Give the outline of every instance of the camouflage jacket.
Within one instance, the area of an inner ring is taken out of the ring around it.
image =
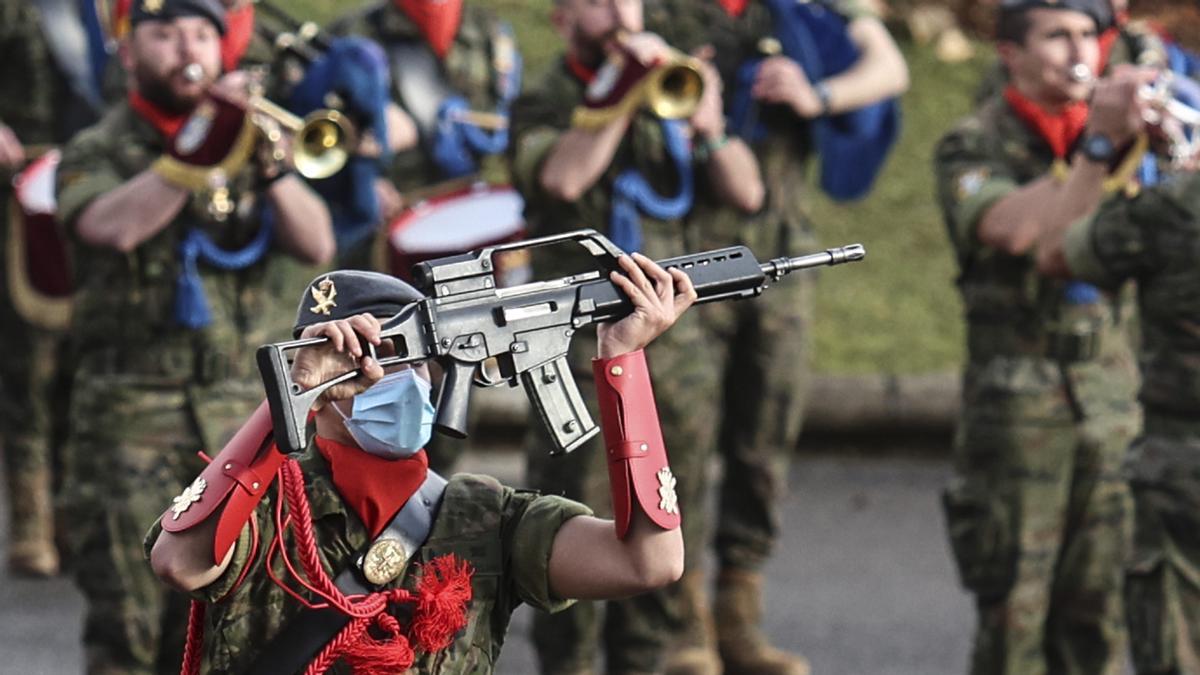
[[[558,527],[574,516],[591,514],[586,506],[566,499],[507,488],[487,476],[461,474],[451,477],[427,542],[406,564],[404,573],[387,587],[415,590],[419,566],[448,553],[471,563],[473,596],[468,609],[468,624],[444,652],[431,655],[419,652],[412,673],[462,675],[491,673],[500,652],[512,612],[523,602],[543,611],[558,611],[571,603],[554,597],[549,587],[548,560]],[[222,577],[196,595],[210,604],[206,617],[203,673],[247,673],[262,649],[302,610],[301,606],[270,579],[262,563],[264,555],[275,533],[274,508],[279,493],[272,490],[256,509],[258,548],[251,540],[251,527],[245,527],[236,545],[231,564]],[[304,474],[318,548],[332,579],[370,542],[360,519],[345,504],[333,483],[328,463],[312,444],[298,458]],[[146,538],[147,556],[160,531],[157,523]],[[275,558],[275,575],[287,579],[283,563]],[[300,560],[294,548],[289,553],[291,560]]]
[[[805,204],[809,197],[806,187],[807,160],[813,151],[810,126],[780,106],[764,106],[760,116],[768,131],[768,138],[751,146],[758,159],[766,189],[767,200],[763,211],[756,216],[718,220],[707,224],[708,248],[743,242],[761,256],[780,255],[810,247],[814,242],[810,224],[805,214]],[[706,44],[715,47],[714,62],[722,78],[727,111],[736,92],[737,73],[743,62],[763,56],[762,42],[776,34],[769,10],[763,4],[751,1],[739,17],[730,17],[716,0],[647,0],[645,9],[646,29],[662,36],[669,44],[688,52]],[[875,15],[864,0],[820,0],[831,9],[850,19]]]
[[[1187,422],[1193,435],[1200,433],[1200,421],[1195,417],[1200,405],[1200,272],[1196,264],[1197,247],[1200,243],[1200,176],[1174,174],[1156,188],[1145,189],[1133,199],[1119,197],[1107,201],[1094,217],[1074,223],[1066,236],[1065,253],[1072,273],[1105,288],[1116,289],[1126,280],[1136,280],[1140,326],[1139,362],[1142,376],[1141,400],[1145,408],[1148,429],[1157,416]]]
[[[43,35],[43,29],[34,3],[26,0],[0,0],[0,122],[12,128],[23,144],[64,143],[78,129],[94,120],[87,107],[77,101],[56,63],[52,52]]]
[[[505,24],[489,11],[468,2],[464,4],[460,26],[445,59],[439,61],[441,78],[452,92],[466,98],[474,111],[495,112],[500,101],[500,76],[512,68],[515,44]],[[389,64],[392,69],[392,99],[408,112],[399,80],[402,76],[390,52],[398,45],[425,44],[419,28],[390,0],[340,18],[331,25],[332,33],[362,35],[380,43],[389,55]],[[427,128],[423,128],[419,147],[396,154],[390,169],[390,177],[402,192],[437,183],[441,172],[429,153],[431,140]],[[507,182],[507,167],[502,154],[480,158],[480,174],[492,183]],[[417,115],[413,115],[419,129],[423,127]],[[439,60],[426,45],[430,58]]]
[[[967,401],[970,405],[975,386],[1013,393],[1050,393],[1051,398],[1041,404],[1033,403],[1033,410],[1053,409],[1070,416],[1068,408],[1078,405],[1075,414],[1097,414],[1110,404],[1119,405],[1133,400],[1136,374],[1124,331],[1119,304],[1107,296],[1080,305],[1066,302],[1066,282],[1039,276],[1032,253],[1012,256],[982,244],[975,231],[985,212],[1008,193],[1048,173],[1054,158],[1049,146],[1013,114],[1006,101],[997,95],[938,142],[934,160],[939,202],[960,267],[959,286],[965,306],[968,340]],[[1074,401],[1058,396],[1067,382],[1074,390]]]
[[[181,269],[179,246],[189,228],[200,228],[223,250],[239,250],[254,238],[260,227],[254,170],[250,165],[229,182],[230,198],[237,207],[225,222],[214,222],[199,199],[193,198],[166,227],[129,253],[90,246],[79,240],[74,231],[75,220],[94,199],[116,188],[148,168],[163,151],[163,138],[124,101],[114,105],[99,123],[76,136],[65,149],[58,174],[59,217],[72,236],[78,289],[74,331],[83,373],[124,375],[181,383],[207,383],[228,378],[255,379],[253,352],[259,345],[288,334],[294,317],[294,303],[272,302],[277,297],[295,298],[294,283],[288,288],[288,263],[274,248],[260,261],[240,271],[222,271],[199,261],[198,268],[213,321],[199,331],[181,327],[174,319],[175,288]]]

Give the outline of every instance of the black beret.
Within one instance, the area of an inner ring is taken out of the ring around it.
[[[400,312],[404,307],[425,297],[411,285],[393,276],[376,272],[353,270],[340,270],[321,275],[314,279],[305,290],[300,302],[293,334],[298,337],[307,326],[322,322],[344,319],[362,313],[369,313],[381,319],[389,318]]]
[[[1107,29],[1112,23],[1113,17],[1109,0],[1001,0],[999,10],[1001,14],[1017,13],[1039,8],[1054,9],[1080,12],[1092,16],[1100,30]]]
[[[182,17],[197,16],[207,18],[214,24],[221,35],[225,35],[226,27],[225,18],[226,12],[220,0],[134,0],[130,11],[129,24],[131,28],[136,27],[140,22],[155,20],[168,21]]]

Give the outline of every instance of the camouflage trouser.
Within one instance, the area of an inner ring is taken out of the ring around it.
[[[672,470],[675,474],[689,567],[699,564],[707,534],[703,517],[705,484],[704,473],[715,427],[719,367],[701,319],[702,310],[694,310],[648,348],[647,356],[652,372],[657,407]],[[608,673],[654,672],[659,670],[668,638],[678,624],[677,612],[665,590],[633,598],[605,603],[603,634]],[[538,421],[532,421],[526,444],[530,485],[548,494],[559,494],[588,503],[601,516],[611,516],[611,498],[603,446],[598,438],[564,457],[548,457],[549,443]],[[595,658],[601,631],[597,603],[580,602],[565,611],[552,616],[542,613],[535,614],[533,636],[543,674],[554,675],[588,670]],[[596,348],[594,338],[582,333],[572,346],[571,360],[576,381],[595,420],[599,421],[591,363]]]
[[[1007,407],[1013,401],[996,399],[966,405],[955,444],[956,478],[943,496],[950,540],[964,586],[977,596],[978,624],[970,670],[975,675],[1112,674],[1122,673],[1127,640],[1122,613],[1122,569],[1130,543],[1129,493],[1120,473],[1121,459],[1138,422],[1135,414],[1110,413],[1074,423],[1070,416],[1023,415]]]
[[[1147,434],[1132,446],[1128,463],[1135,508],[1135,530],[1133,554],[1126,576],[1126,607],[1134,664],[1139,675],[1200,674],[1200,435],[1192,434],[1190,438],[1154,434],[1153,425],[1148,423]]]
[[[69,517],[76,581],[87,601],[83,636],[88,673],[179,673],[187,616],[187,597],[169,590],[159,582],[144,559],[142,543],[147,531],[172,500],[204,467],[197,451],[214,455],[262,399],[260,382],[229,382],[206,389],[184,385],[177,380],[115,375],[91,376],[82,368],[76,380],[72,404],[73,433],[64,465],[63,508]]]
[[[724,368],[723,399],[718,445],[724,464],[716,531],[717,555],[721,566],[757,570],[766,564],[778,536],[781,520],[779,502],[786,483],[787,464],[799,438],[809,380],[808,357],[809,324],[812,311],[812,284],[801,278],[789,278],[754,300],[716,305],[712,324],[727,355]]]

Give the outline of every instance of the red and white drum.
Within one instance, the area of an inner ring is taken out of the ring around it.
[[[388,233],[388,264],[392,274],[411,282],[411,267],[422,261],[462,253],[483,247],[517,241],[525,237],[522,197],[511,187],[479,185],[425,200],[407,209],[391,223]],[[527,282],[531,277],[528,251],[514,251],[498,254],[494,260],[498,287],[512,286]]]

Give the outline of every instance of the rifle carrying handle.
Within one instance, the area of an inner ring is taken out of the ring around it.
[[[521,373],[522,384],[531,403],[554,442],[550,454],[555,455],[573,451],[598,433],[599,429],[590,416],[567,362],[565,354],[535,368]]]

